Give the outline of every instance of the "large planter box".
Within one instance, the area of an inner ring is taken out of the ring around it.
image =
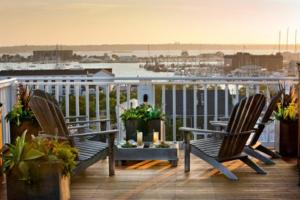
[[[41,164],[37,171],[39,179],[29,183],[25,181],[20,180],[13,174],[7,174],[7,199],[10,200],[42,200],[40,199],[47,200],[65,200],[70,199],[70,184],[69,177],[63,176],[61,174],[61,169],[55,165],[51,164]]]
[[[276,120],[275,131],[275,144],[276,151],[278,151],[282,156],[291,157],[297,157],[298,147],[298,121],[293,121],[295,122],[289,121],[280,121]]]
[[[30,140],[31,136],[32,135],[33,135],[37,136],[42,129],[41,128],[36,120],[23,120],[20,126],[18,126],[14,123],[10,123],[10,127],[11,143],[14,143],[16,138],[19,136],[21,136],[25,130],[27,130],[26,139],[26,140]]]

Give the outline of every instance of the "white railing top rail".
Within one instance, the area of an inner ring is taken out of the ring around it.
[[[261,81],[297,81],[299,77],[224,77],[193,77],[179,76],[151,77],[143,77],[139,76],[135,77],[88,77],[82,76],[84,77],[74,77],[54,76],[51,76],[47,77],[17,77],[16,79],[21,81],[32,80],[38,81],[57,80],[75,80],[106,81],[153,81],[151,80],[160,81],[158,80],[165,81],[165,80],[172,81],[177,81],[175,80],[182,81]]]
[[[6,87],[10,86],[18,80],[15,78],[10,78],[12,79],[8,79],[0,80],[0,89]]]

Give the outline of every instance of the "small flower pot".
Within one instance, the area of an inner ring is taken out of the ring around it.
[[[126,140],[132,140],[130,139],[137,141],[137,133],[138,131],[141,132],[145,133],[145,126],[146,126],[144,121],[143,120],[131,119],[132,120],[127,120],[125,123],[126,136]]]
[[[152,119],[154,120],[149,120],[147,123],[147,130],[145,135],[144,133],[144,139],[145,137],[144,141],[152,142],[153,138],[153,132],[157,132],[161,133],[162,132],[161,130],[161,126],[162,120],[158,119]]]

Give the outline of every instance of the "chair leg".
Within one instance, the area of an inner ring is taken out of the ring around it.
[[[250,159],[248,157],[244,157],[239,159],[242,161],[257,172],[259,174],[267,174],[264,170],[257,165]]]
[[[185,144],[184,147],[185,151],[184,149],[184,168],[185,172],[189,172],[190,170],[190,156],[191,148],[190,144]]]
[[[271,150],[267,148],[262,145],[258,145],[260,146],[256,147],[256,149],[272,157],[273,158],[281,158],[281,155],[277,154],[279,153],[274,152]]]
[[[108,147],[108,153],[109,169],[109,176],[111,176],[115,175],[115,150],[114,139],[114,135],[109,135],[108,144],[109,142]]]
[[[226,177],[232,181],[237,181],[238,179],[239,178],[228,169],[223,165],[215,159],[211,157],[208,156],[199,150],[192,150],[192,153],[208,163],[225,175]]]
[[[264,163],[264,164],[269,165],[275,164],[272,160],[266,157],[259,153],[254,149],[248,146],[247,145],[244,149],[244,152],[251,156],[256,158]]]

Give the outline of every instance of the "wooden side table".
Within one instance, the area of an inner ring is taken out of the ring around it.
[[[179,149],[178,147],[178,143],[174,143],[176,144],[170,144],[170,148],[160,148],[152,147],[146,148],[142,147],[132,148],[123,148],[119,146],[116,150],[116,161],[134,161],[155,160],[166,160],[170,162],[172,166],[172,167],[176,167],[178,162],[178,153]]]

